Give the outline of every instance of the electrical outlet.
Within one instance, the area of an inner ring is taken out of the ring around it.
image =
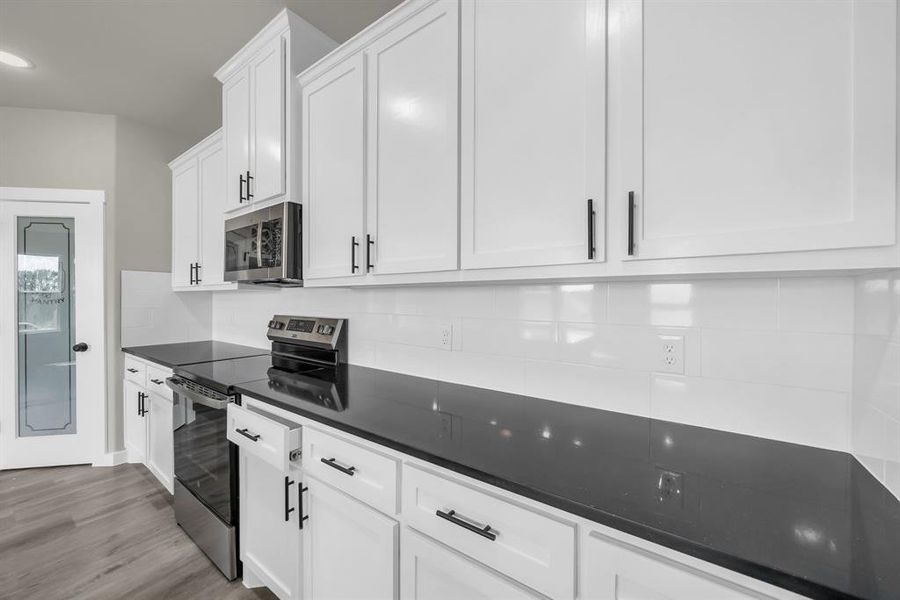
[[[684,374],[684,337],[676,335],[659,335],[659,349],[660,351],[657,371],[680,374]]]
[[[450,350],[452,347],[452,324],[448,322],[441,324],[439,330],[439,347],[445,349]]]

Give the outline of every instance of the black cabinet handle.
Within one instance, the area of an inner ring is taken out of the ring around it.
[[[305,487],[298,485],[298,499],[299,517],[298,521],[300,530],[303,530],[303,523],[309,518],[308,515],[304,515],[303,504],[303,493],[308,491],[308,487]]]
[[[239,204],[243,203],[246,199],[244,195],[244,189],[245,179],[243,174],[239,174]]]
[[[288,476],[284,476],[284,501],[285,505],[284,512],[284,518],[285,522],[289,522],[289,516],[292,511],[293,513],[295,509],[289,507],[289,491],[290,485],[294,484],[294,480],[290,480]]]
[[[628,243],[627,250],[628,256],[634,256],[634,225],[635,207],[634,192],[629,190],[628,195]]]
[[[356,262],[356,250],[360,243],[357,241],[355,236],[351,236],[351,273],[355,273],[359,268]]]
[[[356,470],[356,466],[345,467],[341,465],[337,464],[334,457],[326,459],[322,457],[321,462],[350,476],[354,475]]]
[[[195,281],[195,263],[191,263],[190,266],[190,272],[189,283],[190,285],[194,285]]]
[[[158,385],[162,385],[164,382],[162,380],[156,379],[151,379],[150,381],[155,384]]]
[[[464,520],[458,517],[455,510],[451,510],[447,512],[437,510],[435,515],[446,520],[492,541],[496,541],[496,534],[491,531],[491,526],[487,525],[483,527],[479,527]]]
[[[246,201],[250,202],[254,195],[250,193],[251,186],[251,182],[254,178],[250,174],[249,169],[246,173]]]
[[[587,224],[588,246],[588,260],[594,260],[596,251],[595,242],[595,218],[596,214],[593,207],[593,199],[588,199],[587,204]]]
[[[126,370],[131,373],[133,373],[133,374],[138,372],[138,370],[136,369],[131,368],[127,368]]]
[[[199,284],[201,283],[201,279],[199,275],[199,273],[201,266],[199,262],[195,264],[195,284]]]
[[[370,234],[366,234],[366,272],[372,271],[370,270],[374,268],[374,266],[371,261],[371,249],[375,243],[374,239],[372,239]]]
[[[146,409],[145,401],[148,397],[148,395],[142,392],[138,392],[139,408],[139,415],[143,417],[149,410]]]
[[[253,434],[249,433],[248,428],[242,429],[234,429],[237,433],[255,442],[259,440],[261,436],[258,434]]]

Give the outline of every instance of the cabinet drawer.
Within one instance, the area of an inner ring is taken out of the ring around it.
[[[300,448],[300,425],[273,415],[252,408],[240,406],[232,403],[227,406],[227,438],[248,453],[270,464],[282,472],[287,473],[291,463],[291,453]]]
[[[125,379],[129,380],[143,387],[146,385],[146,378],[147,368],[146,364],[126,356],[124,359],[124,372],[123,372]]]
[[[147,365],[146,369],[147,373],[146,378],[146,388],[150,391],[170,401],[173,399],[172,390],[166,384],[166,379],[172,375],[172,371],[167,369],[151,365]]]
[[[305,432],[303,459],[304,468],[308,473],[387,514],[394,515],[397,511],[397,479],[398,462],[393,459],[339,438],[317,431],[309,429]]]
[[[575,593],[575,559],[576,531],[574,525],[562,522],[417,468],[405,465],[403,476],[403,511],[408,525],[504,574],[552,598],[573,598]]]

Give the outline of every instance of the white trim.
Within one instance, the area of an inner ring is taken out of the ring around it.
[[[92,464],[93,467],[106,467],[115,466],[129,462],[128,459],[128,450],[119,450],[117,451],[107,452],[100,456]]]
[[[106,193],[102,190],[89,190],[58,188],[35,188],[13,187],[0,187],[0,201],[11,201],[55,203],[106,204]]]

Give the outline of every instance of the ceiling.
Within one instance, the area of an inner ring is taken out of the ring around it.
[[[175,132],[193,143],[217,128],[221,122],[220,86],[212,74],[285,6],[337,41],[343,42],[401,2],[397,0],[0,0],[0,48],[23,56],[34,63],[35,69],[15,69],[0,65],[0,106],[56,109],[121,115],[145,124]]]

